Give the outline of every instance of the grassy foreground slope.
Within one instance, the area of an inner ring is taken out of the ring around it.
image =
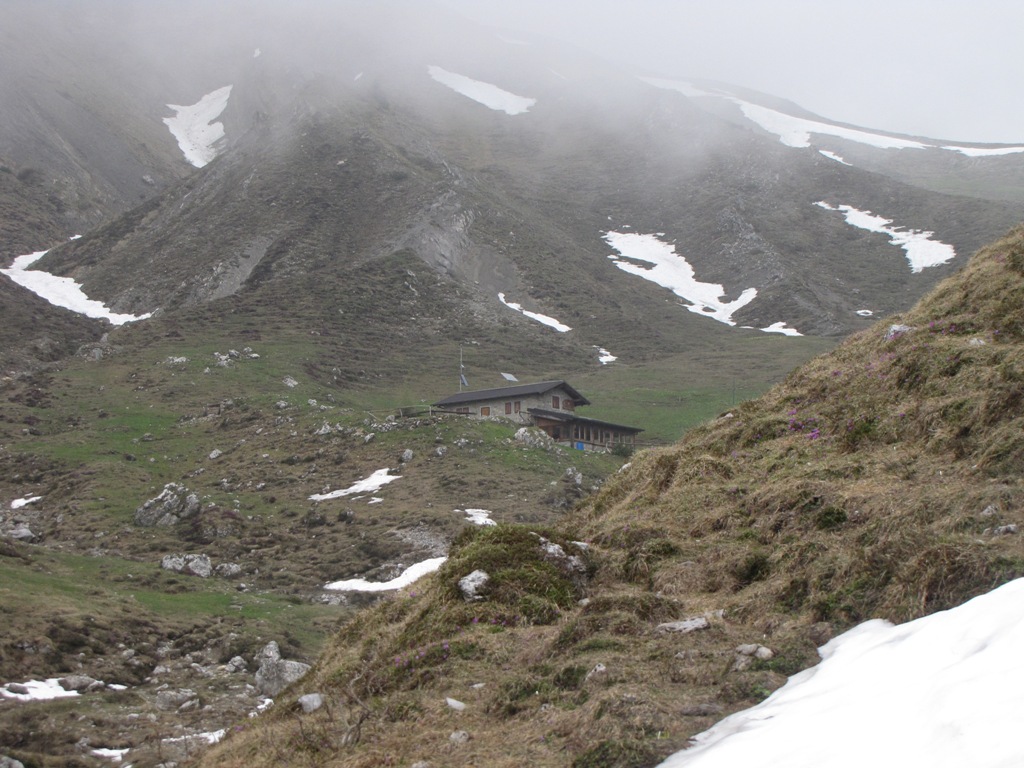
[[[911,311],[866,331],[798,370],[771,392],[692,432],[673,448],[645,452],[564,520],[559,531],[533,533],[513,526],[469,531],[454,543],[451,559],[438,575],[357,616],[330,644],[313,672],[257,722],[241,725],[207,757],[206,765],[451,765],[647,766],[656,763],[720,717],[764,698],[790,674],[816,662],[815,648],[837,632],[873,615],[901,621],[956,605],[1024,572],[1021,470],[1024,466],[1024,433],[1021,410],[1024,375],[1024,227],[979,252],[961,274],[949,279]],[[456,582],[478,568],[492,575],[480,601],[465,601]],[[319,691],[327,703],[308,715],[295,705],[298,695]],[[691,632],[668,631],[659,624],[693,618]]]

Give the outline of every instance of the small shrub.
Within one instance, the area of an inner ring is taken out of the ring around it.
[[[606,633],[619,636],[636,637],[643,635],[649,627],[649,623],[638,619],[634,614],[623,611],[610,611],[599,614],[586,615],[565,624],[554,641],[552,647],[555,652],[563,652],[585,646],[587,641],[598,633]],[[609,642],[606,638],[601,638],[599,645]],[[589,646],[592,650],[596,646]]]
[[[623,567],[623,574],[628,581],[641,582],[648,579],[655,564],[663,559],[679,553],[679,549],[672,541],[666,538],[658,538],[645,541],[637,546],[630,549]]]
[[[781,591],[776,598],[776,601],[785,608],[791,611],[798,611],[803,607],[810,593],[810,586],[807,578],[793,578],[789,582]]]
[[[635,452],[635,447],[626,443],[616,443],[611,450],[611,454],[616,457],[627,458],[631,457]]]
[[[554,676],[553,681],[554,685],[560,689],[565,690],[576,690],[581,686],[589,670],[585,667],[580,665],[571,665],[565,667]]]
[[[548,532],[538,533],[522,526],[499,525],[480,528],[459,535],[453,545],[451,555],[438,574],[448,600],[462,602],[458,581],[467,574],[479,569],[489,574],[490,578],[488,601],[512,607],[522,607],[522,601],[528,595],[542,600],[526,600],[526,608],[537,613],[539,619],[550,613],[541,601],[551,603],[557,608],[569,608],[577,598],[579,575],[547,558],[540,540],[541,536],[562,546],[568,554],[577,549],[567,541],[560,541]]]
[[[844,430],[840,432],[839,443],[844,450],[853,451],[866,441],[872,438],[875,433],[877,425],[877,419],[872,416],[860,416],[853,419],[848,420]]]
[[[572,768],[643,768],[655,764],[660,757],[653,749],[641,742],[629,740],[606,740],[577,756],[572,763]]]
[[[734,569],[733,574],[738,583],[737,588],[743,588],[755,582],[766,579],[770,572],[770,564],[768,555],[763,552],[752,552]]]
[[[1024,274],[1024,241],[1018,239],[1013,242],[1006,254],[1006,262],[1008,267],[1019,274]]]
[[[658,492],[664,492],[671,484],[679,468],[679,459],[675,454],[667,454],[658,455],[651,470],[651,486]]]
[[[584,616],[595,616],[615,612],[632,614],[643,621],[657,621],[664,620],[678,613],[679,607],[675,600],[647,592],[636,594],[606,595],[597,595],[591,598],[590,602],[583,610]]]
[[[559,607],[553,602],[537,595],[527,594],[520,599],[518,605],[519,615],[526,624],[547,625],[554,623],[560,615]]]
[[[848,518],[846,513],[842,508],[828,505],[818,511],[815,516],[815,526],[820,530],[831,530],[836,528],[846,522]]]
[[[613,638],[603,637],[593,637],[578,644],[575,649],[576,653],[599,652],[616,652],[624,650],[626,646],[623,642]]]
[[[534,706],[549,703],[554,696],[553,686],[547,680],[531,678],[521,678],[507,681],[503,683],[496,697],[489,706],[488,710],[511,716]]]
[[[383,719],[387,722],[392,723],[414,720],[418,719],[423,713],[422,707],[413,699],[396,695],[389,698],[389,701],[382,714]]]

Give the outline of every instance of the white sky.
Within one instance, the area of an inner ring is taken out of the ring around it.
[[[1017,96],[1024,77],[1024,48],[1018,39],[1024,26],[1024,3],[1007,0],[858,0],[857,4],[819,0],[619,0],[443,0],[469,18],[511,29],[526,30],[573,43],[644,74],[719,79],[788,99],[824,117],[863,126],[956,141],[1017,143],[1024,141],[1024,101]]]

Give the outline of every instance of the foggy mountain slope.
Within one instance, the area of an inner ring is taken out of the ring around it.
[[[124,50],[141,75],[129,80],[114,56],[99,62],[105,88],[121,83],[122,102],[94,96],[83,99],[103,120],[107,145],[131,136],[142,154],[90,148],[90,172],[110,187],[107,209],[126,204],[146,175],[161,182],[188,172],[188,180],[75,243],[56,249],[38,266],[82,280],[87,290],[119,310],[145,312],[220,298],[274,275],[360,261],[408,247],[429,263],[472,285],[496,308],[498,291],[574,326],[600,306],[599,323],[614,327],[652,312],[651,305],[678,301],[668,292],[614,267],[607,232],[662,233],[703,283],[721,284],[726,301],[753,287],[759,296],[736,314],[736,322],[762,328],[779,322],[807,334],[843,334],[865,324],[856,311],[891,312],[906,306],[957,263],[910,275],[901,251],[883,236],[857,231],[815,202],[850,206],[892,219],[894,227],[926,229],[964,255],[1018,219],[1019,207],[933,194],[804,150],[783,146],[771,136],[710,114],[679,94],[660,90],[598,62],[539,44],[515,45],[437,8],[412,16],[399,3],[370,8],[344,3],[327,16],[314,3],[286,14],[266,3],[241,19],[191,6],[172,21],[139,13],[125,28],[141,38]],[[164,123],[169,103],[188,104],[222,86],[233,86],[224,111],[220,159],[207,168],[189,172]],[[533,102],[520,115],[489,108],[431,76],[436,69]],[[693,318],[663,318],[648,333],[674,338]],[[56,82],[75,55],[54,62]],[[85,124],[83,135],[101,136]]]
[[[5,106],[0,119],[0,158],[24,184],[21,189],[4,189],[0,202],[6,210],[32,214],[32,227],[22,228],[20,239],[31,237],[34,249],[46,248],[65,236],[85,231],[150,196],[189,172],[159,116],[167,111],[157,94],[171,91],[171,75],[152,66],[134,48],[131,37],[113,33],[95,20],[66,16],[50,4],[4,4],[0,51],[0,97]],[[23,248],[6,226],[0,252],[4,256],[20,255]],[[41,192],[41,200],[33,198],[33,187]]]
[[[614,230],[664,234],[703,282],[721,283],[728,298],[754,287],[760,294],[735,320],[760,328],[780,321],[805,333],[841,334],[861,325],[856,310],[895,311],[951,267],[910,275],[902,252],[879,235],[857,234],[839,216],[814,205],[819,200],[882,212],[902,226],[926,227],[963,254],[1017,218],[1012,208],[927,193],[807,152],[795,152],[627,77],[588,72],[571,81],[538,67],[519,71],[511,87],[537,100],[525,113],[512,115],[488,108],[429,77],[430,59],[387,60],[347,78],[319,76],[285,82],[277,69],[262,66],[263,54],[234,87],[223,117],[229,138],[220,158],[159,199],[45,258],[41,267],[73,275],[116,309],[144,312],[217,298],[289,270],[353,263],[408,247],[438,269],[473,284],[495,306],[498,291],[528,300],[526,307],[557,316],[570,326],[618,302],[630,308],[604,321],[616,325],[672,296],[614,268],[605,235]],[[567,296],[548,297],[571,286]]]

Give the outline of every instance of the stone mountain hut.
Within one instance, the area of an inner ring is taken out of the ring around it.
[[[610,450],[617,445],[635,446],[636,436],[642,429],[580,416],[576,413],[577,407],[589,405],[590,401],[565,381],[547,381],[530,384],[520,384],[498,388],[457,393],[434,403],[433,408],[446,412],[455,413],[477,418],[500,418],[519,424],[536,426],[560,443],[570,444],[579,450]]]

